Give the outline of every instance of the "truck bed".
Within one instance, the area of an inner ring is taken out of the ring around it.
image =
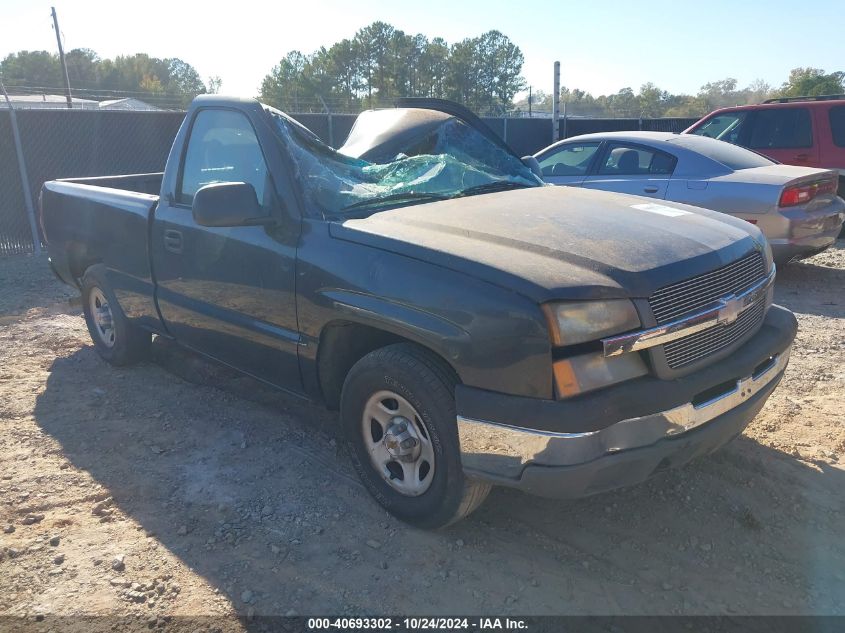
[[[94,186],[146,194],[158,196],[160,190],[163,177],[163,172],[157,172],[155,173],[149,173],[93,177],[73,178],[63,179],[56,182],[62,182]]]
[[[158,202],[162,173],[71,179],[45,182],[41,195],[41,225],[54,271],[64,282],[78,286],[82,275],[89,266],[100,263],[105,266],[111,286],[120,299],[120,304],[128,316],[150,321],[152,328],[159,323],[153,297],[153,285],[148,248],[150,218]]]

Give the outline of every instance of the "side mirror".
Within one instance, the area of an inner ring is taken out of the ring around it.
[[[538,177],[542,178],[542,173],[540,165],[536,158],[531,155],[522,157],[521,161]]]
[[[193,197],[192,214],[196,223],[202,226],[215,227],[226,227],[250,225],[264,225],[271,224],[275,221],[263,211],[259,205],[254,187],[250,184],[239,182],[222,182],[207,185],[199,189]]]

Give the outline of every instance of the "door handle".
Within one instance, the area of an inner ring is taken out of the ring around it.
[[[655,193],[659,190],[657,186],[648,186],[644,188],[644,192],[647,193]]]
[[[800,153],[802,154],[797,154],[794,159],[801,161],[805,161],[809,159],[809,154],[805,153]]]
[[[165,249],[170,252],[177,254],[182,254],[182,233],[175,230],[165,230],[163,240]]]

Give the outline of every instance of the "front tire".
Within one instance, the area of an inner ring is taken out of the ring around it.
[[[340,412],[344,438],[358,474],[372,496],[394,516],[417,527],[440,528],[455,522],[468,515],[483,502],[492,487],[487,483],[466,478],[461,465],[454,399],[454,388],[457,380],[450,368],[427,350],[411,344],[396,344],[371,352],[352,367],[343,385]]]
[[[132,324],[124,315],[106,279],[105,268],[99,264],[88,269],[82,279],[82,304],[87,326],[96,350],[103,359],[116,366],[122,366],[139,362],[148,356],[152,334]]]

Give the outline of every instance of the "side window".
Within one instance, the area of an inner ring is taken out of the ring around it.
[[[541,172],[544,176],[577,176],[585,174],[600,143],[595,143],[588,143],[567,145],[556,149],[539,161]]]
[[[669,175],[673,172],[676,161],[675,157],[660,151],[648,149],[640,146],[631,146],[618,143],[614,143],[609,146],[609,151],[598,173],[602,175]]]
[[[833,141],[834,145],[838,147],[845,147],[845,105],[840,106],[835,106],[829,109],[829,118]]]
[[[272,205],[272,196],[268,170],[255,133],[247,118],[241,113],[228,110],[201,110],[194,120],[190,133],[177,196],[177,202],[190,205],[197,190],[206,185],[219,182],[243,182],[253,185],[259,202],[266,208]]]
[[[736,144],[738,140],[747,116],[747,111],[737,111],[724,113],[709,119],[692,131],[693,134],[712,138]]]
[[[752,149],[781,149],[804,148],[812,147],[813,142],[810,111],[806,108],[774,108],[758,110],[755,114],[753,127],[748,142],[748,147]]]

